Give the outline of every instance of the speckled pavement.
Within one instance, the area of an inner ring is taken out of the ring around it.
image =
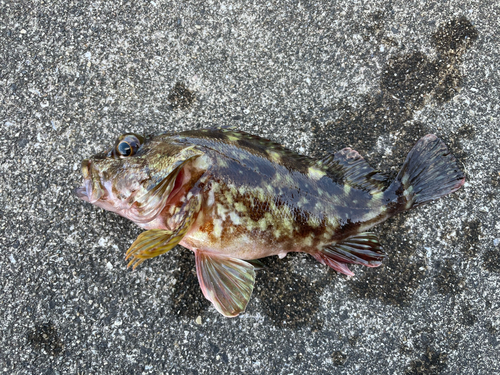
[[[500,223],[499,206],[500,160],[499,111],[500,7],[497,1],[385,1],[231,1],[0,1],[0,374],[500,374]],[[347,146],[357,149],[374,166],[394,177],[411,147],[423,134],[436,133],[457,157],[468,177],[465,186],[456,194],[398,216],[375,228],[389,257],[379,269],[352,267],[355,277],[340,276],[303,253],[266,259],[267,268],[258,272],[255,291],[245,313],[234,319],[223,318],[203,297],[197,283],[192,252],[181,247],[148,262],[133,272],[127,269],[123,254],[141,230],[129,221],[78,200],[71,192],[81,181],[79,161],[110,146],[121,132],[148,134],[213,126],[236,125],[247,132],[262,135],[301,153],[319,157]]]

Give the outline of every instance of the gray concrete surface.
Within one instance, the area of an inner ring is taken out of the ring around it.
[[[0,373],[21,374],[500,374],[500,225],[498,209],[500,176],[499,95],[499,31],[500,9],[497,1],[396,1],[176,1],[0,1]],[[266,260],[268,267],[258,274],[256,289],[246,313],[235,319],[222,318],[203,298],[195,278],[193,253],[181,248],[144,264],[136,273],[126,269],[123,253],[141,231],[132,223],[77,200],[70,192],[80,182],[79,161],[111,145],[125,131],[148,133],[230,124],[279,142],[299,152],[317,157],[349,145],[367,157],[371,164],[393,175],[412,145],[421,135],[432,132],[444,138],[467,172],[467,185],[457,194],[404,214],[376,228],[390,258],[378,270],[353,267],[356,277],[338,275],[304,254]]]

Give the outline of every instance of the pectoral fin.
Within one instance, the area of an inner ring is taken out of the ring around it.
[[[195,219],[200,207],[200,198],[197,190],[193,190],[191,199],[185,203],[171,221],[175,228],[174,230],[154,229],[141,233],[128,250],[126,254],[126,260],[132,258],[128,264],[128,267],[132,266],[134,269],[145,260],[165,253],[169,251],[179,243],[190,228]]]
[[[185,233],[180,232],[178,231],[174,232],[167,230],[154,229],[141,233],[128,250],[126,254],[126,260],[131,259],[129,262],[127,267],[132,266],[134,270],[140,264],[147,259],[166,253],[177,245],[181,240]]]
[[[197,251],[196,254],[196,266],[197,274],[200,286],[205,297],[212,302],[215,308],[222,314],[227,317],[234,317],[244,311],[248,303],[254,287],[255,277],[254,267],[246,261],[234,258],[221,257],[207,253]]]
[[[190,227],[192,220],[192,216],[190,216],[185,218],[179,227],[174,231],[157,229],[149,230],[140,234],[138,237],[127,251],[126,256],[126,260],[132,258],[128,264],[128,267],[132,266],[134,269],[145,260],[166,253],[176,246],[182,239]]]

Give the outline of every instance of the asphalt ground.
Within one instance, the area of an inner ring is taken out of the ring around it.
[[[330,2],[202,1],[0,1],[0,373],[17,374],[500,374],[500,233],[499,208],[500,161],[499,110],[500,8],[497,1],[334,1]],[[142,230],[129,221],[78,200],[71,192],[80,182],[80,160],[108,148],[120,134],[133,131],[144,135],[220,125],[235,125],[246,131],[267,137],[301,153],[319,157],[347,146],[357,149],[374,166],[394,177],[411,147],[421,136],[431,132],[444,139],[468,175],[466,185],[456,194],[398,216],[375,228],[389,257],[376,270],[354,266],[355,277],[339,275],[302,253],[264,260],[267,268],[258,272],[255,290],[246,312],[233,320],[222,317],[203,297],[196,280],[193,253],[181,247],[148,262],[134,272],[127,269],[123,253]]]

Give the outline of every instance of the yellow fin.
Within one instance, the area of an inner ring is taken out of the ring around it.
[[[153,229],[140,234],[128,250],[126,254],[126,260],[131,259],[127,267],[132,266],[134,269],[145,260],[166,253],[177,245],[183,237],[181,236],[173,236],[171,231],[165,230]]]
[[[158,229],[154,229],[141,233],[128,250],[126,254],[126,260],[132,258],[126,267],[132,266],[134,269],[145,260],[152,258],[165,253],[174,248],[183,238],[190,226],[192,220],[192,216],[190,216],[174,231]]]

